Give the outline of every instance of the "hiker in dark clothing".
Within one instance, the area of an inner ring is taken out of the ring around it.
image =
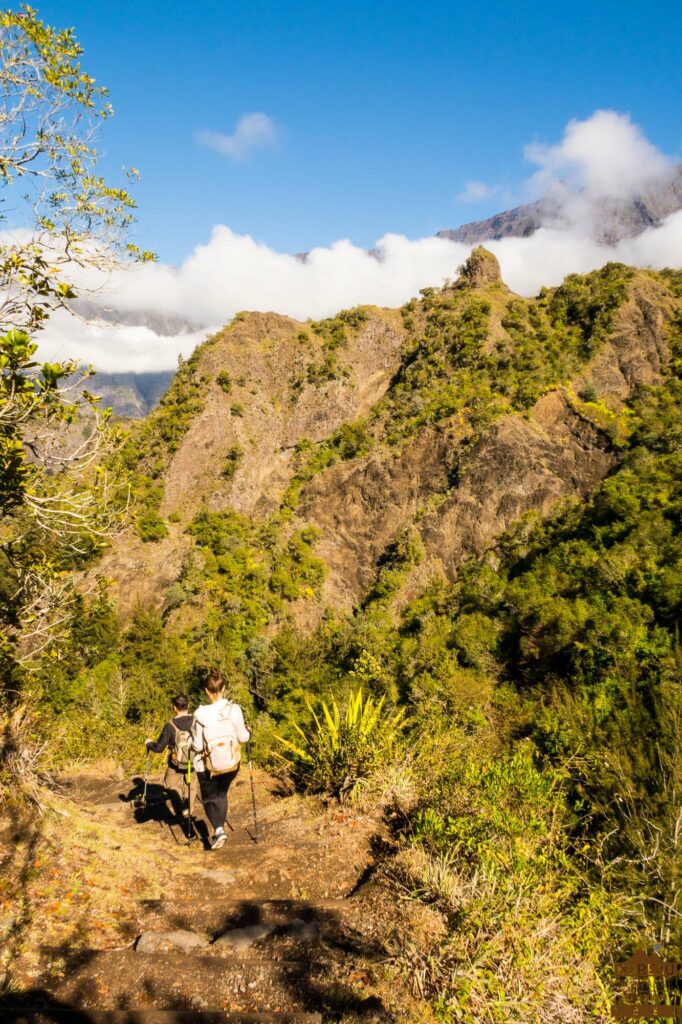
[[[180,823],[189,816],[196,797],[197,789],[196,774],[192,772],[189,793],[186,778],[186,757],[188,752],[187,741],[191,729],[193,718],[188,712],[190,699],[184,694],[180,694],[173,699],[174,717],[165,724],[157,742],[147,738],[146,743],[147,750],[159,754],[167,748],[169,752],[168,763],[164,779],[164,784],[172,810]]]

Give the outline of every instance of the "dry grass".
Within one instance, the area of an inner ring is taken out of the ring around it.
[[[29,806],[16,806],[8,816],[0,836],[0,921],[4,920],[9,929],[0,959],[0,976],[6,985],[30,986],[44,972],[60,978],[67,955],[80,948],[118,948],[129,945],[137,932],[135,909],[141,898],[159,898],[167,865],[150,850],[133,856],[127,830],[96,821],[76,805],[38,787],[36,798],[43,812],[38,814]]]
[[[391,872],[394,885],[402,894],[431,904],[441,910],[449,923],[444,937],[436,943],[408,942],[394,955],[394,965],[411,982],[414,991],[434,1005],[440,1020],[460,1024],[557,1024],[582,1024],[611,1021],[610,1003],[615,994],[607,964],[615,949],[617,932],[627,924],[628,902],[596,893],[583,903],[578,914],[573,914],[566,901],[561,878],[549,876],[542,883],[511,874],[505,878],[493,871],[467,871],[453,853],[434,855],[421,848],[405,848],[393,862]]]
[[[50,781],[49,774],[52,762],[48,744],[39,738],[38,718],[34,702],[25,697],[13,707],[0,707],[0,805],[17,804],[27,800],[36,807],[41,808],[41,782]]]

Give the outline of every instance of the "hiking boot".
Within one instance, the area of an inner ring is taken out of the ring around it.
[[[220,829],[216,831],[211,844],[211,850],[215,850],[221,848],[224,844],[226,842],[227,836],[223,829]]]

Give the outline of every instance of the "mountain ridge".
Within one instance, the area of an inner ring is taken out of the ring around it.
[[[651,184],[627,200],[604,199],[589,206],[589,225],[596,241],[605,246],[617,244],[621,240],[633,237],[650,228],[659,226],[665,218],[682,208],[682,166],[678,166],[671,177]],[[572,210],[565,200],[550,195],[539,200],[498,213],[486,219],[439,231],[436,237],[474,246],[493,240],[528,237],[541,228],[564,228],[571,225]],[[102,395],[103,405],[111,405],[115,414],[123,418],[140,418],[152,410],[171,381],[174,370],[147,373],[126,372],[118,373],[98,372],[93,389]],[[131,326],[145,326],[157,332],[174,336],[200,330],[201,325],[185,318],[167,315],[157,310],[123,311],[102,308],[86,300],[78,300],[76,305],[80,315]],[[373,249],[368,253],[378,260],[382,259],[381,250]],[[295,258],[304,264],[307,260],[307,253],[298,253]],[[570,199],[580,201],[579,192]]]
[[[405,531],[419,537],[420,563],[405,567],[403,584],[412,591],[431,574],[450,580],[466,557],[480,556],[516,519],[534,510],[544,515],[565,496],[584,497],[618,462],[613,439],[619,428],[619,410],[635,388],[658,382],[669,354],[666,338],[674,300],[657,274],[611,266],[544,293],[540,301],[521,299],[503,286],[495,256],[476,249],[459,281],[441,290],[429,288],[400,311],[363,307],[311,325],[275,314],[243,314],[198,349],[186,370],[194,382],[175,412],[168,395],[141,431],[155,432],[166,417],[188,416],[183,431],[164,454],[157,442],[147,457],[144,442],[135,444],[135,460],[151,468],[143,521],[149,525],[138,539],[130,531],[103,559],[104,574],[116,580],[124,611],[140,600],[163,604],[168,587],[183,585],[187,559],[198,555],[190,533],[199,516],[237,515],[255,523],[272,523],[284,545],[311,526],[316,533],[315,551],[327,567],[317,595],[294,593],[287,599],[289,612],[303,629],[316,628],[327,606],[349,613],[369,593],[388,551]],[[590,290],[603,290],[603,301],[613,306],[603,324],[579,321],[590,308]],[[507,374],[495,392],[485,392],[490,372]],[[525,368],[546,360],[532,384]],[[193,616],[185,606],[175,617],[188,622]],[[567,327],[565,302],[576,305]],[[593,391],[599,396],[595,410],[587,400]]]
[[[665,218],[682,208],[682,166],[678,166],[670,178],[649,185],[627,200],[618,200],[605,197],[591,207],[594,235],[597,241],[605,245],[613,245],[626,238],[634,237],[649,228],[659,226]],[[528,237],[542,227],[562,226],[565,222],[564,201],[550,196],[498,213],[489,218],[464,224],[454,229],[438,231],[436,237],[473,245],[509,237]]]

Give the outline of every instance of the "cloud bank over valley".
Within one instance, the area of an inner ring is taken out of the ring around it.
[[[379,239],[371,253],[346,240],[312,250],[303,258],[278,251],[218,224],[207,243],[199,244],[179,267],[152,263],[114,274],[95,300],[117,314],[124,323],[84,323],[64,315],[56,316],[41,334],[41,354],[52,359],[75,355],[107,372],[172,369],[180,353],[186,357],[207,333],[225,324],[239,310],[275,311],[301,319],[320,318],[357,304],[400,305],[426,286],[437,286],[454,277],[472,246],[444,238],[430,237],[413,240],[391,232]],[[558,145],[532,144],[524,153],[537,169],[523,186],[528,197],[549,199],[543,225],[528,237],[505,237],[485,243],[499,259],[506,284],[524,296],[534,295],[542,285],[557,285],[568,273],[589,271],[611,260],[656,268],[682,265],[682,209],[637,235],[604,245],[600,224],[604,214],[635,200],[644,190],[664,186],[677,173],[675,160],[659,152],[626,115],[600,110],[584,121],[571,121]],[[500,188],[496,184],[469,183],[468,190],[483,197]]]

